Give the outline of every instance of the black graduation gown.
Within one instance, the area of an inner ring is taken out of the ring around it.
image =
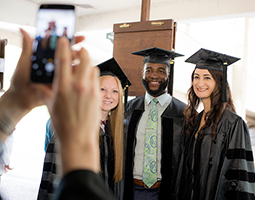
[[[237,115],[228,109],[226,109],[223,114],[222,118],[218,124],[217,129],[217,138],[215,142],[212,141],[211,132],[211,127],[205,129],[205,134],[203,138],[199,138],[200,131],[196,139],[195,138],[195,133],[197,132],[203,111],[199,115],[195,131],[189,137],[185,138],[184,149],[181,160],[178,174],[176,190],[176,199],[181,200],[227,200],[246,200],[255,199],[254,195],[255,191],[254,176],[254,165],[250,137],[248,129],[244,121]]]
[[[161,139],[162,143],[161,150],[162,157],[161,162],[161,173],[162,177],[161,184],[159,190],[159,199],[172,199],[173,197],[175,182],[179,160],[180,160],[181,140],[181,133],[184,125],[185,119],[184,121],[183,111],[186,106],[185,104],[173,97],[172,96],[172,100],[161,116],[162,122],[162,130]],[[125,146],[125,163],[124,192],[124,199],[130,200],[134,199],[134,182],[133,177],[134,159],[134,155],[136,143],[136,131],[141,117],[144,111],[144,102],[145,96],[141,96],[128,102],[127,107],[125,114],[124,124],[125,126],[124,130],[126,143]]]
[[[114,199],[112,193],[106,188],[104,183],[100,176],[91,171],[87,170],[76,170],[69,173],[65,176],[62,179],[54,197],[53,200],[85,200],[83,199],[90,200],[112,200]]]
[[[37,200],[41,200],[50,199],[54,197],[54,189],[58,183],[60,176],[57,172],[57,168],[59,168],[60,163],[56,162],[58,161],[57,156],[57,149],[56,145],[59,143],[57,135],[53,133],[53,134],[47,147],[47,148],[44,160],[43,169],[41,180],[38,193]]]
[[[113,192],[116,199],[122,199],[123,192],[122,183],[121,181],[116,183],[115,184],[114,178],[115,160],[113,144],[113,140],[111,132],[110,120],[107,120],[107,122],[105,126],[105,134],[101,128],[100,129],[99,143],[100,149],[100,160],[101,170],[100,174],[103,178],[106,186],[107,187]]]

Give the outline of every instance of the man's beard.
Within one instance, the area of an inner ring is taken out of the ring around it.
[[[164,93],[165,93],[165,90],[168,84],[168,80],[169,82],[168,78],[166,81],[160,83],[159,89],[157,90],[150,90],[148,84],[148,82],[144,79],[142,79],[143,86],[144,86],[146,90],[150,95],[155,97],[159,96]]]

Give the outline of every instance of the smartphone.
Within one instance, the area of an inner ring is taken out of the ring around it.
[[[32,64],[31,69],[31,81],[41,83],[52,83],[54,74],[54,57],[56,46],[57,41],[59,37],[65,36],[72,42],[75,29],[76,17],[75,12],[75,8],[73,5],[53,4],[42,4],[39,9],[37,14],[36,31],[36,37],[33,43],[33,54],[31,57]]]

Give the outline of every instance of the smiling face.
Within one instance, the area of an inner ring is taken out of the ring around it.
[[[167,65],[160,63],[145,63],[144,67],[143,80],[143,84],[147,92],[151,95],[155,97],[159,96],[164,93],[166,92],[167,85],[168,83],[169,73],[169,69]]]
[[[203,100],[210,98],[210,97],[216,86],[216,82],[213,78],[209,71],[206,69],[200,69],[196,68],[194,73],[193,80],[193,89],[198,98],[200,98]]]
[[[102,102],[101,107],[102,111],[109,113],[109,111],[110,111],[118,105],[119,101],[119,90],[117,82],[114,77],[110,76],[108,77],[106,77],[101,84],[101,96]]]

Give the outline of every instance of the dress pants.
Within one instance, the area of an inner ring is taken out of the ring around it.
[[[135,198],[133,199],[138,200],[158,200],[159,193],[159,189],[157,188],[153,189],[145,188],[144,186],[136,185],[135,183]]]

